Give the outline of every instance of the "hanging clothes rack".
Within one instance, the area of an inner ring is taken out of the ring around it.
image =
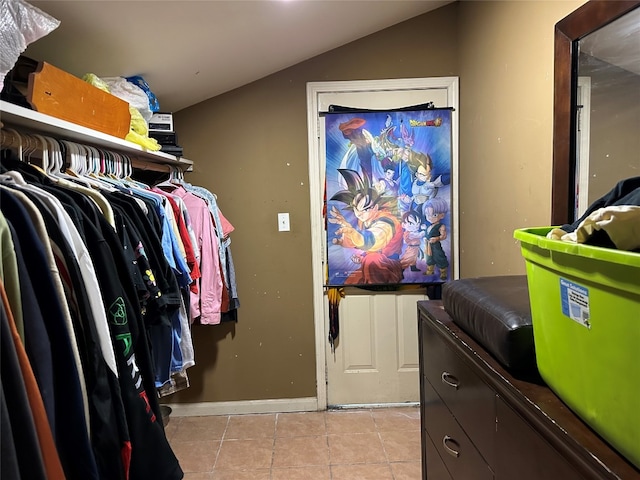
[[[182,478],[182,471],[157,420],[161,415],[158,399],[158,383],[167,384],[171,373],[181,374],[182,383],[175,388],[188,388],[187,363],[193,364],[193,350],[184,298],[189,293],[188,285],[179,285],[161,242],[161,224],[152,223],[147,215],[132,210],[141,204],[132,198],[132,187],[125,191],[111,187],[132,173],[131,157],[123,153],[4,125],[0,130],[3,173],[1,218],[6,222],[12,243],[8,251],[29,252],[13,262],[26,265],[18,279],[7,283],[13,287],[12,302],[3,304],[5,311],[20,311],[13,343],[26,346],[25,367],[3,376],[3,381],[24,376],[31,385],[47,385],[41,390],[35,387],[27,393],[40,413],[40,436],[53,445],[45,476],[32,475],[28,478],[63,478],[91,478],[116,478]],[[79,174],[77,184],[65,179],[67,167]],[[38,313],[21,314],[37,298]],[[32,452],[40,452],[39,442],[27,445]],[[28,346],[38,344],[39,355],[31,354]],[[98,185],[98,189],[85,188],[83,180]],[[176,342],[174,332],[179,321],[180,341]],[[83,463],[72,457],[81,448]],[[71,419],[72,426],[62,426],[62,419]],[[154,281],[143,280],[152,270]],[[31,291],[31,297],[22,298],[22,291]],[[156,454],[167,460],[159,466]],[[151,202],[146,204],[148,213],[154,211]],[[157,165],[166,173],[167,165]]]
[[[52,347],[47,355],[27,355],[27,361],[39,367],[33,372],[44,385],[50,370],[65,371],[64,375],[51,375],[54,387],[31,392],[31,398],[45,397],[42,432],[53,440],[60,456],[53,468],[62,468],[69,478],[121,478],[182,478],[182,471],[158,421],[162,415],[158,399],[189,387],[187,369],[196,364],[190,330],[193,323],[216,325],[224,321],[237,321],[238,299],[229,236],[234,228],[219,210],[212,192],[184,181],[184,173],[192,169],[193,162],[161,152],[149,152],[132,143],[59,120],[1,101],[0,144],[2,151],[2,218],[6,218],[13,246],[7,250],[21,253],[20,262],[26,264],[22,251],[29,251],[29,269],[22,269],[25,288],[13,281],[12,301],[6,304],[19,312],[26,345],[34,345],[38,334],[44,332]],[[56,299],[57,310],[41,303],[46,295],[35,295],[41,315],[23,315],[21,306],[33,304],[15,292],[28,292],[27,273],[40,280],[51,277],[52,287],[44,290]],[[173,183],[164,190],[140,178],[146,169],[161,173]],[[74,428],[54,429],[70,417]],[[77,462],[73,454],[82,446],[84,462]],[[40,251],[49,252],[49,258],[35,256]],[[75,365],[78,371],[72,375],[69,365]],[[63,335],[70,347],[58,341]],[[28,445],[36,453],[39,445]],[[139,177],[130,178],[136,169]],[[21,337],[13,340],[21,346]]]

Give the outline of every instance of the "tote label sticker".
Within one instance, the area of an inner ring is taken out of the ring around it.
[[[562,308],[562,313],[576,322],[590,329],[589,318],[590,320],[589,292],[587,288],[562,278],[560,278],[560,289]]]

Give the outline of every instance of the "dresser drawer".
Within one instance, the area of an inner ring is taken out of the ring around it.
[[[497,442],[500,454],[495,466],[496,477],[505,479],[532,480],[555,478],[565,480],[583,480],[587,477],[582,476],[567,460],[509,406],[499,397],[497,403],[498,419]],[[588,477],[592,479],[605,478],[598,475]]]
[[[464,430],[474,441],[487,463],[493,465],[495,458],[495,422],[496,417],[495,394],[493,390],[474,373],[461,357],[454,353],[437,332],[426,322],[422,322],[421,328],[425,329],[422,336],[422,349],[423,355],[421,368],[426,379],[432,385]]]
[[[458,480],[494,480],[493,473],[479,452],[452,415],[429,382],[424,382],[423,389],[423,400],[425,404],[425,419],[424,424],[429,438],[433,443],[440,458],[430,458],[427,449],[427,472],[431,471],[430,462],[435,461],[434,470],[439,467],[438,460],[442,460],[452,478]]]
[[[423,439],[423,443],[426,454],[426,460],[423,464],[423,478],[427,480],[453,480],[448,471],[433,442],[430,436],[426,434]]]

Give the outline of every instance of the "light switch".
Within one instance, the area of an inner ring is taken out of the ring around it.
[[[289,213],[278,213],[278,230],[281,231],[290,231],[290,224]]]

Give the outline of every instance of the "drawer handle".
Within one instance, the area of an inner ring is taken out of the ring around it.
[[[441,379],[443,383],[447,385],[456,389],[458,389],[459,385],[459,382],[457,378],[448,372],[444,371],[441,375]]]
[[[455,450],[451,448],[447,445],[447,442],[450,442],[457,447],[458,447],[458,445],[456,441],[451,437],[447,435],[446,434],[443,438],[442,443],[445,450],[452,456],[456,458],[459,457],[459,451]]]

